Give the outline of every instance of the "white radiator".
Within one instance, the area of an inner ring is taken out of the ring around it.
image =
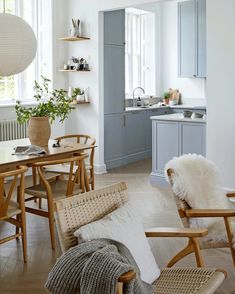
[[[26,138],[27,136],[27,123],[21,124],[18,123],[17,120],[0,120],[0,141],[5,141],[17,139]]]

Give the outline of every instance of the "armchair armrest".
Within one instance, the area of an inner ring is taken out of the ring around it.
[[[189,210],[185,210],[185,215],[188,217],[235,217],[235,210],[223,209],[187,209]]]
[[[129,271],[123,274],[119,277],[118,282],[123,283],[127,283],[134,279],[135,279],[136,275],[135,271]]]
[[[151,228],[145,231],[146,237],[186,237],[190,238],[197,237],[202,237],[208,234],[208,230],[203,228],[201,229],[181,228],[161,227],[158,228]]]

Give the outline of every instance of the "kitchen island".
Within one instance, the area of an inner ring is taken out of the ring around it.
[[[156,185],[160,185],[165,186],[166,182],[164,176],[164,168],[166,163],[174,157],[179,156],[184,154],[193,153],[200,154],[204,156],[206,155],[206,119],[202,118],[184,118],[182,113],[176,113],[174,114],[170,114],[158,116],[151,116],[152,124],[152,172],[150,176],[150,180],[151,184]]]

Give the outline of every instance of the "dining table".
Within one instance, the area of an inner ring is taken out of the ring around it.
[[[56,140],[49,140],[48,146],[42,148],[45,150],[45,154],[36,155],[14,154],[16,147],[30,146],[30,142],[28,138],[24,138],[26,139],[21,139],[5,141],[0,141],[0,173],[3,172],[9,171],[14,169],[18,166],[23,165],[30,167],[36,162],[68,158],[69,157],[75,154],[83,153],[84,151],[93,149],[95,146],[73,142],[67,142],[65,141],[61,142],[59,146],[55,144]],[[89,183],[86,171],[85,169],[85,181],[86,191],[90,191]],[[33,172],[33,182],[36,176]]]

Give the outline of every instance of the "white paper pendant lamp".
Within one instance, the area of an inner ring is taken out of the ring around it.
[[[37,43],[35,35],[30,25],[21,18],[12,14],[0,13],[0,76],[8,76],[12,75],[17,74],[25,70],[31,63],[34,59],[36,54],[37,48]]]

